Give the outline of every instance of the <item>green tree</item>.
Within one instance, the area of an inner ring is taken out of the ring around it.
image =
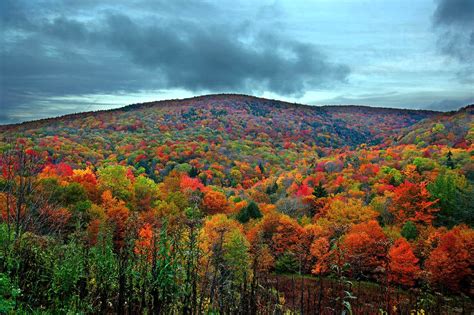
[[[427,186],[427,187],[433,198],[438,199],[437,206],[441,209],[436,215],[435,224],[445,226],[451,227],[458,224],[463,223],[473,226],[474,224],[474,190],[465,177],[451,170],[447,170],[440,173],[434,181]]]
[[[188,170],[188,175],[193,178],[197,177],[199,173],[199,170],[194,166],[193,165],[189,171]]]
[[[416,167],[419,172],[427,171],[431,171],[432,170],[436,167],[436,163],[432,159],[420,157],[416,157],[413,161],[413,163]]]
[[[278,273],[294,273],[298,272],[299,268],[299,263],[297,257],[292,253],[288,251],[286,251],[286,252],[279,256],[277,260],[275,262],[275,271]]]
[[[66,206],[72,205],[77,203],[83,201],[87,200],[87,193],[85,189],[81,184],[77,183],[71,183],[66,186],[64,186],[61,190],[60,200],[63,205]]]
[[[454,169],[455,165],[453,160],[452,159],[452,155],[453,155],[451,151],[448,151],[447,155],[446,166],[451,169]]]
[[[406,239],[409,240],[413,240],[417,238],[419,233],[415,224],[411,221],[407,221],[403,226],[401,231],[401,235]]]
[[[323,187],[321,182],[319,182],[317,186],[314,188],[313,195],[317,198],[323,198],[328,196],[327,190]]]
[[[177,244],[173,244],[173,239],[170,239],[168,235],[167,223],[165,222],[162,226],[159,234],[159,238],[154,238],[152,262],[152,280],[151,295],[153,299],[153,309],[154,313],[171,312],[172,308],[171,307],[174,301],[179,298],[181,293],[177,278],[181,267],[175,257],[176,252],[172,250],[172,247],[180,246]]]
[[[134,206],[135,210],[139,210],[143,211],[145,210],[149,210],[153,204],[158,198],[158,191],[157,184],[152,180],[144,176],[138,176],[135,181],[133,185],[134,193]]]
[[[113,196],[125,201],[129,201],[132,196],[132,183],[130,179],[127,175],[128,171],[127,167],[120,165],[110,165],[105,167],[98,170],[99,180],[99,189],[102,191],[109,190],[112,192]]]
[[[391,185],[397,186],[401,184],[403,180],[403,178],[402,173],[398,170],[394,168],[386,166],[384,166],[383,165],[382,170],[383,173],[388,175],[390,179],[389,180]]]
[[[224,260],[226,264],[227,268],[231,274],[231,278],[235,285],[240,285],[244,283],[249,272],[250,263],[249,250],[249,246],[248,242],[242,233],[237,230],[233,230],[228,237],[228,241],[224,245]]]
[[[240,211],[237,216],[237,220],[242,223],[246,223],[247,222],[251,219],[257,219],[262,217],[262,215],[258,206],[254,201],[251,201],[247,206],[240,210]]]

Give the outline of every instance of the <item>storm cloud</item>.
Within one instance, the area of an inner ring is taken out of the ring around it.
[[[180,1],[171,3],[156,1],[136,1],[132,3],[120,2],[100,2],[44,1],[28,6],[26,2],[7,0],[2,3],[2,25],[5,29],[4,44],[0,55],[2,62],[2,106],[8,111],[16,107],[34,106],[35,96],[39,99],[51,97],[100,93],[135,92],[141,90],[178,88],[195,92],[206,91],[232,91],[249,93],[268,91],[283,95],[301,95],[306,89],[323,88],[345,80],[350,71],[348,66],[332,61],[313,44],[296,41],[268,29],[264,30],[257,28],[248,21],[233,23],[219,19],[201,19],[192,17],[219,13],[218,9],[206,3]],[[180,16],[178,8],[186,12]]]
[[[439,47],[444,54],[451,57],[459,62],[463,64],[464,68],[458,72],[459,78],[470,81],[474,83],[474,30],[474,0],[438,0],[436,9],[433,16],[433,22],[438,34],[438,43]]]

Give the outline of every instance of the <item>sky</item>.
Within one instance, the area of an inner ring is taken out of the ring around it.
[[[0,125],[85,111],[115,108],[134,103],[218,93],[240,93],[312,105],[335,104],[350,104],[402,108],[453,110],[474,102],[474,0],[329,0],[245,1],[227,0],[205,1],[173,0],[0,0]]]

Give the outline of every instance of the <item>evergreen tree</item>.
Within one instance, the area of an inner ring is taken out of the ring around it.
[[[401,231],[401,235],[406,239],[408,240],[412,240],[416,239],[418,235],[418,231],[416,225],[411,221],[407,221],[403,226]]]
[[[274,182],[274,183],[266,188],[266,193],[269,195],[271,195],[277,192],[278,190],[278,186],[277,182]]]
[[[452,155],[453,155],[451,151],[448,151],[447,156],[447,160],[446,164],[448,168],[453,169],[454,169],[455,165],[454,166],[454,161],[452,159]]]
[[[437,199],[437,205],[440,209],[440,211],[436,213],[435,224],[441,226],[445,226],[452,227],[461,223],[465,223],[471,226],[474,225],[474,190],[465,177],[452,171],[447,171],[439,174],[435,180],[427,186],[428,189],[433,198]]]
[[[316,198],[320,198],[327,197],[328,195],[327,190],[323,187],[321,182],[319,182],[318,186],[315,187],[313,193],[313,194]]]
[[[188,171],[188,175],[193,178],[197,177],[199,173],[198,169],[194,166],[192,166],[192,168]]]
[[[299,269],[299,264],[294,254],[290,252],[286,252],[278,258],[275,263],[275,271],[278,273],[296,273]]]
[[[251,201],[248,206],[244,208],[239,212],[236,219],[242,223],[246,223],[251,219],[255,219],[263,217],[258,206],[254,201]]]

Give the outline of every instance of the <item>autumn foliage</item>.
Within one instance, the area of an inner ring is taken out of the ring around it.
[[[409,242],[403,238],[398,238],[395,242],[390,249],[388,254],[389,264],[389,280],[394,283],[401,285],[408,286],[413,286],[415,282],[420,276],[421,270],[419,266],[419,260],[414,254],[411,246]]]
[[[202,202],[202,206],[205,212],[210,215],[220,213],[225,213],[227,212],[229,208],[226,196],[223,193],[209,189],[205,193]]]
[[[430,224],[434,218],[434,214],[440,209],[436,209],[436,201],[432,201],[429,193],[426,187],[426,183],[415,184],[408,181],[405,181],[393,191],[392,202],[390,210],[400,224],[410,221],[421,224]]]
[[[447,232],[440,238],[438,245],[430,254],[425,264],[426,268],[429,273],[429,278],[432,283],[439,286],[454,290],[458,290],[462,287],[472,287],[472,283],[474,275],[474,231],[464,226],[461,226]]]
[[[134,105],[118,111],[103,111],[0,128],[0,314],[3,299],[8,299],[13,313],[48,312],[117,314],[199,314],[346,313],[361,314],[392,313],[409,314],[414,310],[432,314],[470,311],[474,273],[474,187],[472,107],[444,115],[432,112],[356,107],[311,107],[235,95],[218,95],[187,100]]]

